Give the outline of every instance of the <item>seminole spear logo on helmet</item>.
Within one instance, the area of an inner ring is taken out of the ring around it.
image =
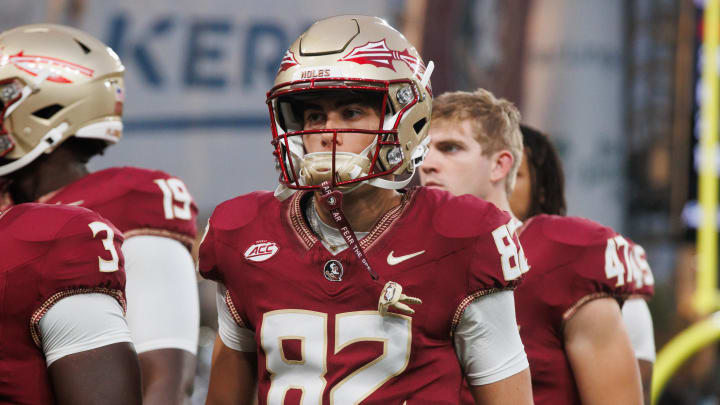
[[[94,74],[94,70],[71,62],[55,58],[37,55],[25,55],[23,50],[13,55],[5,55],[2,48],[0,50],[0,64],[5,64],[9,63],[34,77],[44,70],[48,68],[52,71],[46,80],[57,83],[72,83],[72,81],[61,73],[62,71],[83,75],[92,78]]]
[[[290,68],[299,64],[296,59],[292,51],[288,50],[287,50],[281,62],[280,67],[278,73],[282,71],[285,71]]]
[[[421,60],[411,55],[407,48],[402,51],[392,50],[387,46],[385,38],[382,41],[370,42],[352,49],[349,53],[338,60],[339,62],[346,61],[354,62],[360,64],[370,64],[377,67],[386,68],[396,71],[393,62],[400,61],[406,64],[413,72],[416,78],[420,80],[425,72],[426,68]],[[432,90],[428,84],[427,89],[430,94]]]

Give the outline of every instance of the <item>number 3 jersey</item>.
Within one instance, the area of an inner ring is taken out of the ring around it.
[[[120,232],[97,214],[86,209],[66,206],[50,206],[43,204],[20,204],[0,214],[0,343],[0,404],[46,405],[54,403],[39,331],[40,320],[56,302],[70,295],[88,293],[105,293],[115,298],[125,308],[123,259],[119,249],[123,239]]]
[[[566,321],[572,317],[581,306],[591,300],[604,297],[614,297],[620,302],[635,292],[634,280],[640,274],[636,247],[611,229],[586,219],[545,215],[538,215],[528,220],[519,230],[519,236],[524,248],[531,269],[515,292],[517,318],[521,336],[527,352],[532,378],[534,400],[536,404],[580,404],[580,398],[570,365],[564,349],[564,338],[563,331]]]
[[[453,344],[453,333],[466,308],[476,299],[492,292],[514,288],[521,274],[514,233],[507,228],[509,217],[490,204],[469,196],[455,197],[441,191],[419,188],[404,193],[402,203],[385,214],[360,242],[374,271],[381,279],[375,282],[351,250],[345,250],[333,256],[308,227],[303,208],[312,196],[308,193],[298,193],[283,202],[277,201],[270,192],[257,192],[222,203],[213,213],[200,249],[200,272],[204,277],[220,281],[227,287],[226,303],[237,323],[253,332],[258,356],[259,399],[261,404],[312,403],[452,404],[460,403],[463,376]],[[385,280],[402,284],[404,294],[422,299],[412,316],[393,314],[383,317],[378,312],[378,301]],[[509,247],[515,248],[515,258],[509,258]]]
[[[81,206],[97,212],[112,222],[128,238],[138,235],[153,235],[176,239],[188,247],[192,246],[196,236],[196,223],[197,207],[183,182],[163,172],[131,167],[115,167],[92,173],[41,199],[40,202],[51,204],[65,204]]]

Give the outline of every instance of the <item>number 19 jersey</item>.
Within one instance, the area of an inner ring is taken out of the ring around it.
[[[496,291],[514,288],[522,272],[516,257],[512,261],[505,252],[518,241],[507,227],[509,217],[490,204],[470,196],[454,197],[442,191],[419,188],[405,193],[402,203],[385,214],[360,242],[373,268],[380,276],[381,282],[373,280],[353,252],[346,250],[334,255],[321,243],[307,225],[303,205],[309,203],[310,193],[298,193],[284,202],[277,201],[271,193],[254,193],[225,202],[216,209],[211,218],[200,251],[200,271],[203,276],[224,283],[228,291],[226,302],[237,324],[254,331],[258,358],[259,399],[261,404],[348,404],[357,403],[408,404],[460,404],[463,375],[453,345],[453,332],[468,305],[479,297]],[[393,314],[383,317],[376,311],[383,284],[388,280],[399,282],[405,294],[423,299],[412,316]]]
[[[97,212],[112,222],[128,238],[138,235],[150,235],[168,237],[179,241],[189,248],[193,245],[197,233],[196,224],[197,208],[183,181],[160,171],[129,167],[115,167],[92,173],[43,198],[39,201],[50,204],[65,204],[81,206]]]

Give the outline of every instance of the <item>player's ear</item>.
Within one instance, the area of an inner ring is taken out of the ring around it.
[[[495,183],[504,179],[508,176],[513,165],[514,159],[510,151],[505,149],[506,150],[501,150],[492,154],[491,159],[491,163],[492,165],[490,174],[490,178],[491,182]]]

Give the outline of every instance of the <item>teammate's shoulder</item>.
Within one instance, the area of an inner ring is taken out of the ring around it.
[[[78,201],[84,206],[98,212],[110,220],[128,237],[139,235],[151,235],[168,236],[190,246],[196,235],[196,225],[197,207],[185,184],[179,179],[159,170],[154,170],[132,167],[114,167],[90,174],[55,196],[56,202]]]
[[[121,167],[113,167],[98,171],[91,174],[97,181],[110,181],[116,186],[120,186],[124,185],[129,188],[144,184],[154,184],[154,181],[161,179],[166,180],[173,177],[173,176],[163,171],[129,166],[123,166]]]
[[[0,218],[0,269],[21,269],[16,279],[26,286],[22,299],[32,300],[33,305],[52,302],[50,298],[63,291],[88,291],[96,289],[113,290],[112,294],[122,298],[125,283],[124,262],[121,249],[123,235],[109,222],[93,211],[77,206],[49,204],[24,204],[12,208]],[[7,220],[12,229],[4,229]]]
[[[610,228],[588,219],[579,217],[548,215],[542,214],[532,218],[533,226],[549,239],[562,244],[573,246],[585,246],[604,245],[610,237],[614,236],[615,232]]]
[[[420,188],[418,191],[420,199],[429,205],[433,213],[432,222],[436,231],[443,236],[453,238],[468,238],[486,234],[509,221],[510,217],[507,213],[500,210],[494,204],[470,195],[455,196],[450,193],[436,189]]]
[[[216,207],[210,219],[211,226],[216,229],[223,230],[231,230],[240,228],[250,223],[263,209],[270,209],[275,205],[280,205],[280,203],[270,191],[256,191],[251,193],[239,196],[226,201]]]
[[[152,196],[163,195],[164,191],[156,181],[161,180],[168,180],[172,176],[162,171],[138,168],[134,167],[113,167],[91,173],[60,192],[55,198],[63,201],[60,202],[67,203],[71,200],[82,200],[88,208],[95,209],[101,205],[109,203],[117,205],[128,203],[127,199],[134,200],[140,195]]]
[[[104,221],[97,213],[85,208],[76,206],[33,203],[28,203],[15,206],[0,215],[0,232],[11,234],[15,240],[38,242],[49,241],[59,238],[60,234],[72,221],[79,220],[85,222]]]

